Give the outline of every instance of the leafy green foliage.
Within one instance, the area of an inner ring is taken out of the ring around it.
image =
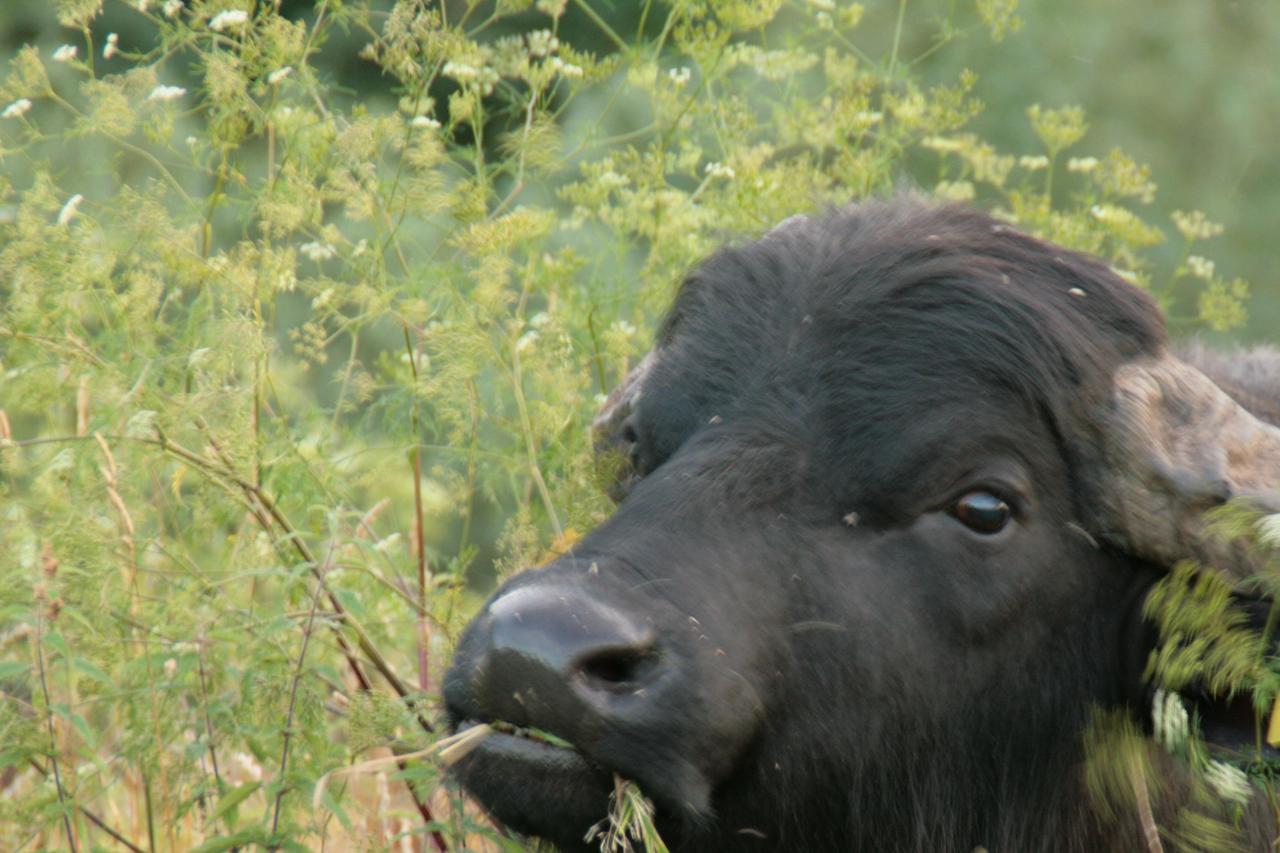
[[[1273,799],[1277,764],[1263,748],[1276,745],[1280,722],[1280,673],[1276,670],[1275,605],[1271,603],[1266,625],[1260,629],[1245,610],[1239,595],[1252,593],[1213,569],[1187,560],[1156,585],[1146,602],[1146,614],[1159,628],[1160,642],[1148,662],[1147,677],[1158,686],[1152,717],[1157,741],[1167,752],[1191,767],[1190,795],[1168,828],[1168,836],[1179,849],[1230,849],[1243,843],[1237,832],[1240,815],[1251,797],[1250,780],[1262,786]],[[1250,582],[1273,602],[1277,591],[1275,569],[1280,563],[1280,515],[1264,515],[1251,508],[1232,503],[1206,514],[1211,532],[1251,557],[1260,571]],[[1254,746],[1242,755],[1213,747],[1200,739],[1200,721],[1188,712],[1177,690],[1206,693],[1224,700],[1243,692],[1253,701],[1256,733]],[[1093,788],[1112,803],[1123,802],[1114,784],[1106,785],[1105,774],[1115,772],[1115,764],[1097,752]],[[1092,738],[1123,738],[1124,728],[1113,723],[1095,728]],[[1161,774],[1144,765],[1140,784],[1155,785]],[[1213,227],[1187,218],[1178,224],[1184,231]],[[1129,754],[1142,747],[1129,745]]]
[[[929,86],[901,50],[903,27],[927,26],[900,6],[891,42],[863,38],[861,4],[730,2],[645,3],[634,38],[586,0],[449,4],[404,0],[322,0],[298,19],[247,0],[61,0],[56,9],[69,43],[50,53],[29,45],[10,58],[0,89],[0,632],[0,771],[19,774],[0,806],[0,845],[100,843],[112,832],[144,848],[222,850],[249,845],[293,849],[428,833],[436,844],[510,844],[440,784],[435,763],[402,761],[398,774],[344,778],[313,810],[309,795],[324,774],[390,747],[399,754],[432,741],[440,674],[459,630],[492,578],[556,554],[609,511],[590,458],[587,423],[602,397],[646,348],[646,333],[685,269],[726,239],[760,234],[782,219],[916,181],[924,193],[985,202],[1022,227],[1107,258],[1142,287],[1174,277],[1198,282],[1202,322],[1221,329],[1241,322],[1245,290],[1195,251],[1216,229],[1196,212],[1175,220],[1186,249],[1175,270],[1158,270],[1146,252],[1165,233],[1145,213],[1156,191],[1147,169],[1120,152],[1069,158],[1088,130],[1081,109],[1032,106],[1029,119],[1043,150],[1003,153],[966,129],[982,108],[974,74]],[[1019,29],[1015,2],[984,2],[958,12],[996,41]],[[334,67],[353,60],[372,64],[383,75],[379,92],[349,92],[334,84]],[[621,786],[617,826],[652,833],[640,795]],[[940,44],[957,38],[957,20],[940,22]]]
[[[1232,587],[1220,574],[1185,561],[1156,586],[1146,602],[1146,614],[1160,626],[1163,642],[1149,662],[1147,676],[1171,690],[1179,690],[1199,681],[1215,694],[1229,694],[1235,690],[1248,689],[1260,681],[1264,665],[1264,638],[1251,629],[1246,616],[1231,599]]]

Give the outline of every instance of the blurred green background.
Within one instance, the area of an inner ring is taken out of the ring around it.
[[[979,25],[953,31],[943,22],[956,19],[957,0],[909,0],[903,18],[902,57],[925,55],[912,70],[927,82],[951,82],[963,67],[978,73],[977,95],[987,107],[970,128],[1004,152],[1039,153],[1025,114],[1029,104],[1084,106],[1091,130],[1080,148],[1099,153],[1118,147],[1150,167],[1159,190],[1150,220],[1168,226],[1169,211],[1199,209],[1226,226],[1226,233],[1202,248],[1228,277],[1244,277],[1253,289],[1248,324],[1228,337],[1248,344],[1273,340],[1280,323],[1280,280],[1273,258],[1274,233],[1280,220],[1280,155],[1275,148],[1280,125],[1280,3],[1275,0],[1166,0],[1117,4],[1106,0],[1022,0],[1017,9],[1023,27],[995,45]],[[5,0],[0,5],[0,59],[8,60],[22,44],[35,43],[47,54],[70,36],[58,26],[50,0]],[[328,50],[325,56],[346,58],[327,70],[356,97],[365,100],[391,99],[389,82],[355,56],[364,39],[353,38],[351,51]],[[890,42],[898,20],[898,2],[870,0],[858,36],[871,51]],[[611,45],[573,3],[562,25],[574,44],[608,53]],[[642,3],[617,0],[596,5],[618,32],[634,32]],[[100,27],[126,36],[141,20],[119,3],[107,2]],[[286,0],[286,14],[305,18],[312,4],[304,0]],[[1179,247],[1166,244],[1162,249],[1170,260]]]
[[[1280,3],[1263,0],[1251,2],[1202,2],[1195,0],[1125,3],[1096,0],[1023,0],[1019,13],[1026,25],[994,49],[976,42],[936,53],[940,73],[967,65],[979,74],[978,94],[989,106],[973,125],[978,135],[1002,148],[1032,150],[1033,138],[1022,114],[1028,103],[1083,105],[1092,129],[1085,142],[1102,151],[1117,146],[1150,167],[1159,189],[1155,204],[1162,211],[1202,209],[1227,232],[1207,247],[1228,275],[1247,278],[1253,291],[1249,322],[1237,338],[1249,342],[1274,341],[1280,324],[1280,281],[1275,262],[1275,234],[1280,218],[1280,154],[1275,145],[1280,126]]]

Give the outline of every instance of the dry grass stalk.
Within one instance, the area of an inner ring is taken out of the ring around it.
[[[88,433],[89,411],[89,377],[86,375],[81,377],[77,391],[76,405],[77,425],[76,436],[86,436]]]
[[[137,588],[138,570],[137,554],[135,542],[136,529],[130,513],[118,489],[118,467],[108,444],[101,434],[95,432],[93,436],[105,459],[105,464],[99,468],[104,479],[109,500],[119,517],[121,528],[121,539],[126,546],[128,557],[124,565],[124,585],[130,592],[130,614],[136,618],[138,605],[138,592]]]
[[[1154,817],[1144,771],[1141,766],[1135,766],[1133,772],[1133,783],[1137,810],[1143,833],[1147,853],[1164,853],[1163,845],[1159,836],[1159,831]]]
[[[391,504],[391,500],[387,498],[382,498],[362,517],[354,534],[354,539],[368,539],[376,541],[377,537],[373,530],[373,525],[377,519]]]
[[[331,779],[357,774],[380,771],[384,768],[438,752],[441,761],[447,765],[453,765],[494,732],[489,724],[479,724],[459,733],[441,739],[425,749],[373,759],[331,771],[320,778],[317,782],[312,800],[313,808],[319,811],[324,793]]]
[[[439,752],[439,758],[447,766],[453,766],[493,733],[493,728],[487,724],[480,724],[442,740],[435,745]]]
[[[650,853],[668,853],[668,848],[658,833],[654,821],[654,806],[635,784],[615,774],[614,779],[614,791],[610,797],[610,808],[608,816],[590,829],[584,840],[590,842],[599,837],[601,853],[636,853],[641,850]]]

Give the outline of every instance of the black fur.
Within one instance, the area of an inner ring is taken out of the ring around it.
[[[658,360],[627,427],[642,479],[611,519],[584,539],[573,555],[516,578],[494,598],[525,588],[569,589],[651,625],[668,678],[643,716],[583,720],[548,703],[522,721],[573,739],[603,782],[613,771],[635,780],[656,801],[665,838],[681,850],[1138,850],[1142,842],[1136,816],[1102,820],[1090,807],[1081,782],[1082,734],[1091,708],[1117,709],[1142,721],[1150,696],[1140,677],[1152,638],[1141,617],[1141,602],[1163,570],[1099,546],[1093,536],[1097,486],[1088,478],[1098,439],[1092,415],[1108,396],[1115,367],[1165,346],[1165,329],[1151,299],[1094,259],[1033,239],[972,210],[900,200],[862,205],[784,227],[754,243],[720,251],[691,273],[658,335]],[[459,766],[460,777],[498,817],[572,847],[586,828],[557,811],[557,792],[482,751]],[[461,644],[445,689],[454,721],[498,717],[474,685],[489,678],[484,627],[474,627]],[[1011,505],[1015,521],[994,536],[973,531],[951,511],[960,497],[976,491],[993,493]]]

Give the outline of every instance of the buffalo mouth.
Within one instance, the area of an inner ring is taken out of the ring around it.
[[[612,773],[566,742],[544,732],[490,721],[491,732],[453,766],[452,771],[462,784],[497,821],[519,833],[541,837],[566,850],[591,850],[584,840],[589,830],[609,813],[609,793],[613,790]],[[460,721],[456,731],[460,734],[480,724],[476,719]]]

